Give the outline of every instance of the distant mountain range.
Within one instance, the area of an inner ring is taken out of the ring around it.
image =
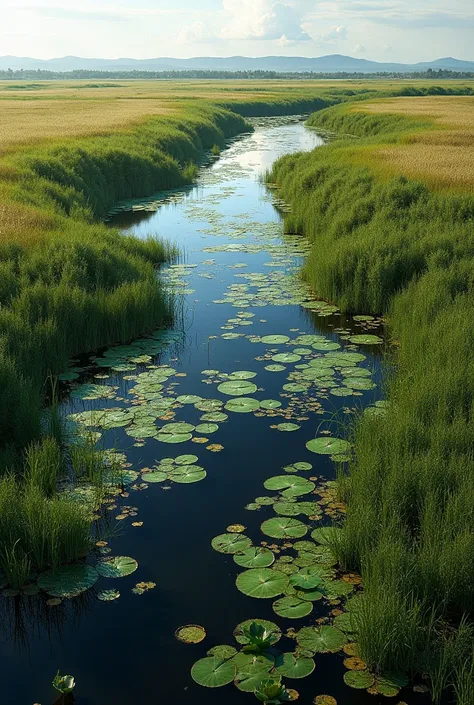
[[[228,57],[198,57],[186,59],[168,58],[134,59],[130,58],[108,59],[86,58],[71,56],[44,60],[27,57],[0,56],[0,70],[33,70],[40,69],[60,72],[79,70],[114,71],[153,71],[188,70],[253,71],[260,70],[282,72],[311,72],[332,73],[336,72],[363,73],[390,72],[414,72],[443,69],[458,71],[474,71],[474,61],[464,61],[450,57],[442,58],[429,62],[421,62],[414,64],[392,63],[384,63],[336,54],[312,58],[300,57],[271,56],[253,58],[240,56]]]

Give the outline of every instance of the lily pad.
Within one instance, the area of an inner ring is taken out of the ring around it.
[[[259,409],[260,405],[259,401],[252,398],[247,397],[238,398],[229,400],[225,405],[225,409],[232,412],[241,413],[250,413],[255,411]]]
[[[146,473],[142,476],[144,481],[148,483],[160,483],[166,481],[168,477],[167,473],[159,471],[153,471],[155,472]]]
[[[320,437],[311,440],[306,443],[306,448],[310,451],[315,453],[329,455],[340,454],[344,454],[351,448],[351,444],[347,441],[341,439],[329,437]]]
[[[283,344],[289,342],[290,338],[288,336],[282,335],[268,335],[261,338],[261,342],[268,344],[274,345],[275,344]]]
[[[196,425],[195,431],[198,433],[206,435],[214,433],[218,430],[219,426],[217,424],[213,423],[204,423],[197,426]]]
[[[99,573],[93,566],[82,564],[74,564],[60,567],[54,570],[50,570],[40,575],[38,579],[38,586],[53,597],[69,598],[74,597],[90,589],[99,580]]]
[[[120,592],[116,590],[106,590],[99,592],[97,596],[99,600],[104,601],[113,601],[119,598],[120,596]]]
[[[298,430],[302,427],[301,426],[297,424],[287,422],[285,423],[281,423],[276,426],[276,429],[282,432],[293,432]]]
[[[284,618],[293,619],[303,618],[311,613],[313,609],[313,604],[309,601],[302,600],[297,597],[291,596],[281,598],[274,602],[272,607],[276,614]]]
[[[173,444],[183,443],[189,441],[192,437],[191,433],[172,434],[166,433],[158,433],[155,437],[158,441],[166,443]]]
[[[278,674],[284,677],[296,679],[306,677],[312,673],[315,667],[315,663],[313,659],[308,657],[298,655],[294,653],[285,653],[279,656],[275,664],[275,669]]]
[[[257,390],[257,386],[253,383],[248,381],[242,380],[238,380],[234,381],[230,381],[221,383],[218,387],[218,391],[219,391],[223,394],[230,396],[240,397],[247,394],[254,394]]]
[[[229,554],[235,554],[239,552],[242,552],[251,547],[252,542],[250,538],[242,534],[228,533],[217,536],[211,540],[211,544],[212,548],[220,553]]]
[[[270,639],[273,645],[279,641],[282,635],[281,629],[278,625],[271,621],[263,619],[256,618],[246,620],[238,625],[233,632],[234,637],[239,644],[248,645],[249,640],[245,633],[246,628],[248,627],[253,623],[263,626],[270,635]]]
[[[407,686],[409,681],[405,674],[401,673],[387,673],[375,678],[375,682],[371,688],[371,692],[373,691],[386,697],[396,697],[402,688]]]
[[[257,568],[244,571],[237,576],[236,585],[239,590],[250,597],[261,598],[268,598],[275,597],[283,592],[286,588],[288,584],[288,576],[281,572],[270,568]]]
[[[198,461],[198,457],[192,454],[188,454],[186,455],[182,455],[177,457],[174,461],[176,464],[181,466],[184,465],[190,465],[194,464]]]
[[[280,539],[285,538],[301,538],[307,533],[308,527],[300,521],[296,519],[284,517],[275,517],[262,522],[261,529],[264,534],[271,537]]]
[[[334,627],[324,625],[318,628],[316,627],[304,627],[297,633],[296,638],[298,645],[313,652],[326,653],[335,653],[341,650],[347,640],[343,632]]]
[[[321,583],[321,576],[317,574],[312,574],[305,571],[301,571],[294,574],[290,577],[290,584],[294,587],[306,590],[311,590],[318,587]]]
[[[359,671],[349,670],[344,673],[344,681],[349,687],[357,689],[365,689],[369,688],[373,685],[374,681],[374,676],[367,671]]]
[[[378,336],[369,334],[362,334],[358,335],[354,335],[349,338],[350,342],[357,344],[363,344],[368,345],[379,344],[383,343],[383,339]]]
[[[124,556],[119,556],[115,557],[106,557],[97,562],[96,568],[99,575],[108,578],[120,578],[128,576],[137,570],[138,564],[136,560],[130,557]]]
[[[255,568],[268,567],[272,565],[275,559],[273,552],[270,549],[262,547],[251,547],[234,555],[234,562],[238,565],[245,568]]]
[[[237,650],[233,646],[227,645],[218,645],[211,648],[207,653],[208,656],[214,656],[226,660],[231,658],[237,654]]]
[[[179,628],[175,631],[175,637],[180,641],[187,644],[195,644],[199,643],[204,640],[206,636],[206,632],[205,628],[199,625],[186,625]]]
[[[279,408],[283,405],[280,401],[269,399],[271,400],[264,400],[260,402],[261,409],[262,408],[266,410],[271,410]]]
[[[273,361],[279,363],[292,363],[301,361],[301,356],[293,353],[279,353],[271,357]]]
[[[195,465],[186,465],[174,469],[169,475],[169,479],[178,484],[192,484],[204,480],[208,474],[202,467]]]
[[[237,670],[235,664],[230,660],[225,660],[214,656],[201,659],[194,664],[191,670],[191,676],[193,680],[202,686],[211,688],[225,686],[233,681]]]
[[[243,370],[241,371],[236,371],[229,374],[229,379],[234,380],[247,380],[255,378],[257,375],[257,373],[252,371],[247,371]]]

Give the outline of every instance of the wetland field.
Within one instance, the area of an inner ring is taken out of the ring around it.
[[[38,82],[28,87],[0,81],[0,380],[0,651],[4,702],[50,705],[63,687],[59,702],[83,705],[171,702],[175,705],[296,701],[304,705],[474,705],[474,425],[473,307],[474,303],[474,83],[469,81],[320,81],[124,81],[90,83],[84,81]],[[73,695],[58,675],[55,691],[51,683],[56,673],[74,676]]]

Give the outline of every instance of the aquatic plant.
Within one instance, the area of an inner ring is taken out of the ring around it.
[[[243,627],[243,634],[248,642],[243,647],[243,652],[254,653],[252,652],[258,653],[264,651],[272,646],[275,642],[275,636],[273,632],[267,629],[261,624],[254,622]]]
[[[254,690],[254,694],[257,699],[267,705],[278,705],[288,700],[288,692],[282,683],[281,678],[269,678],[262,681],[258,687]]]
[[[75,678],[71,675],[65,675],[61,676],[59,669],[52,682],[53,687],[57,690],[63,695],[71,693],[75,687]]]

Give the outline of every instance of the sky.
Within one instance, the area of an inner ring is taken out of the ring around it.
[[[386,62],[396,61],[410,63],[448,56],[474,61],[474,3],[470,0],[80,0],[0,0],[0,54],[41,58],[61,57],[65,55],[100,58],[132,57],[136,58],[246,55],[251,56],[281,55],[318,56],[337,53]]]

